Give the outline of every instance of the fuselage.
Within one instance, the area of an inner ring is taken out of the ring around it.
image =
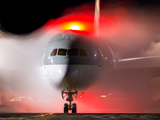
[[[72,31],[68,31],[66,32],[57,34],[57,35],[52,38],[46,46],[44,50],[43,57],[43,67],[46,71],[46,75],[49,77],[50,81],[49,81],[52,86],[56,87],[61,90],[67,90],[69,91],[74,90],[83,91],[89,88],[98,78],[102,72],[103,72],[105,63],[104,60],[105,59],[98,41],[95,38],[81,34],[76,33]]]

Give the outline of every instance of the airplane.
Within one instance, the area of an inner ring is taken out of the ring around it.
[[[52,37],[48,42],[45,47],[43,53],[41,67],[44,72],[44,76],[47,76],[47,81],[53,89],[57,88],[61,93],[62,98],[69,102],[64,104],[63,112],[68,113],[71,109],[72,113],[77,113],[77,105],[74,103],[72,104],[73,99],[77,97],[79,93],[83,93],[82,94],[93,86],[95,87],[95,91],[101,88],[96,88],[96,84],[105,83],[103,87],[114,89],[118,89],[119,90],[124,89],[124,91],[129,90],[134,92],[137,91],[140,93],[138,97],[145,93],[139,90],[146,87],[145,84],[143,88],[144,83],[148,84],[151,78],[159,77],[159,71],[160,69],[158,65],[159,63],[159,56],[141,57],[136,58],[118,59],[114,51],[110,45],[105,43],[100,39],[98,38],[99,34],[99,22],[100,8],[99,4],[100,0],[95,0],[95,9],[94,34],[87,33],[79,30],[81,28],[77,25],[71,26],[71,29],[57,34]],[[135,84],[131,88],[130,84]],[[138,87],[135,85],[139,83]],[[134,97],[138,94],[131,96]],[[34,69],[33,67],[29,69]],[[126,79],[128,80],[126,83]]]
[[[76,105],[75,103],[71,104],[73,100],[73,98],[74,94],[77,99],[77,93],[82,93],[91,86],[98,77],[103,71],[104,70],[104,66],[107,66],[106,70],[110,70],[111,68],[111,64],[114,64],[110,62],[114,60],[112,53],[112,52],[108,46],[102,46],[102,44],[98,44],[101,42],[96,37],[89,35],[84,34],[84,32],[78,31],[81,28],[77,25],[72,25],[70,30],[63,33],[60,33],[54,36],[45,47],[43,55],[43,67],[46,71],[46,75],[52,80],[50,80],[50,84],[56,87],[62,91],[61,93],[63,100],[65,97],[65,95],[67,95],[67,99],[65,100],[69,102],[69,106],[66,102],[64,105],[64,113],[68,113],[68,110],[72,110],[72,113],[76,113]],[[99,7],[99,0],[96,0],[95,11],[95,29],[98,29]],[[100,46],[106,49],[107,51],[105,57],[106,60],[104,62],[104,58],[101,47]]]
[[[71,26],[71,30],[66,31],[58,34],[51,38],[44,50],[43,57],[42,67],[46,73],[46,74],[50,79],[49,83],[53,86],[61,90],[61,95],[64,100],[65,96],[69,104],[65,103],[64,106],[64,113],[68,113],[69,110],[72,110],[72,113],[76,113],[77,106],[74,102],[72,105],[73,97],[77,97],[77,93],[83,93],[93,85],[97,81],[101,78],[98,77],[105,74],[106,78],[105,80],[110,79],[114,79],[118,76],[121,77],[125,74],[129,74],[124,76],[126,80],[126,76],[132,76],[133,79],[138,79],[137,76],[141,79],[147,78],[145,76],[150,78],[159,76],[159,69],[156,65],[151,65],[151,63],[152,59],[157,59],[154,61],[159,61],[159,57],[150,57],[138,58],[122,59],[118,59],[115,54],[111,47],[99,39],[98,38],[99,26],[100,4],[99,6],[100,0],[95,0],[95,6],[94,35],[90,35],[86,33],[79,31],[80,27],[77,25]],[[150,65],[148,68],[144,68],[143,64],[132,65],[137,63],[136,61],[140,62],[145,61],[149,62],[145,64]],[[120,82],[124,83],[123,80],[116,83],[121,84]],[[108,83],[116,84],[108,80]],[[148,82],[148,79],[144,80]]]

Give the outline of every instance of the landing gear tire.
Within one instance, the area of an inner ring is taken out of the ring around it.
[[[74,102],[72,105],[72,113],[76,113],[77,112],[76,108],[77,110],[76,104]]]
[[[64,105],[64,113],[68,113],[68,104],[66,102]]]

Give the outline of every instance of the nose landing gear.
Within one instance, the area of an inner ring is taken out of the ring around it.
[[[73,102],[73,97],[77,98],[77,93],[79,92],[75,91],[65,91],[63,89],[61,94],[63,99],[66,97],[67,97],[66,101],[69,101],[69,104],[65,103],[64,106],[64,113],[68,113],[68,110],[72,110],[72,113],[76,113],[77,111],[77,107],[75,103],[71,104],[72,100]]]

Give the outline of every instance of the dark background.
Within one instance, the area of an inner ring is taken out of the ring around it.
[[[44,24],[50,19],[53,18],[55,19],[61,16],[64,10],[67,8],[75,7],[85,3],[92,3],[96,0],[53,0],[53,2],[42,1],[36,2],[23,1],[19,2],[12,1],[12,2],[5,1],[0,3],[0,29],[3,31],[12,32],[10,33],[19,34],[27,34],[35,30],[40,27]],[[114,4],[129,5],[133,5],[136,7],[143,7],[149,5],[160,5],[160,0],[100,0],[108,4]]]

